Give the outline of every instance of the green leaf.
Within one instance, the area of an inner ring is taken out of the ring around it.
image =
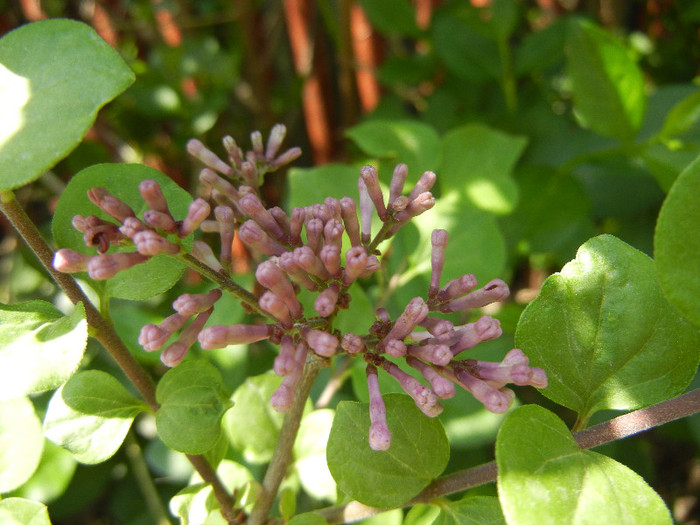
[[[700,327],[700,210],[697,204],[697,199],[700,194],[700,157],[699,157],[684,170],[673,185],[660,211],[654,238],[654,250],[660,282],[667,299],[690,320]]]
[[[344,401],[339,404],[328,441],[327,450],[328,466],[340,490],[366,505],[379,508],[387,508],[403,504],[420,492],[434,478],[443,472],[449,458],[449,445],[440,421],[423,416],[410,397],[400,394],[388,394],[384,396],[387,415],[387,423],[392,435],[390,448],[385,451],[374,451],[369,447],[368,434],[370,425],[368,404]]]
[[[16,496],[48,503],[54,501],[66,491],[76,470],[77,463],[70,452],[45,439],[41,459],[37,468],[29,480],[11,494]]]
[[[439,515],[432,525],[505,525],[505,521],[498,498],[494,497],[478,496],[469,496],[457,501],[451,501],[446,504],[440,505],[441,509]]]
[[[78,367],[86,347],[88,333],[83,304],[78,304],[69,316],[65,316],[50,303],[38,300],[14,305],[0,305],[0,401],[52,389],[57,387],[68,379]]]
[[[545,281],[538,296],[523,312],[516,333],[516,343],[530,358],[533,365],[541,367],[548,373],[549,385],[542,393],[556,402],[576,411],[583,422],[595,412],[604,409],[634,409],[662,401],[682,392],[694,375],[699,362],[700,335],[695,327],[680,317],[663,296],[656,275],[653,260],[611,235],[601,235],[590,240],[581,246],[575,259]]]
[[[396,35],[410,37],[416,37],[421,34],[416,24],[415,9],[409,0],[395,0],[391,2],[378,2],[370,0],[361,0],[360,2],[362,9],[374,28],[386,35]]]
[[[563,53],[566,31],[566,25],[560,18],[544,28],[524,35],[521,42],[515,49],[514,63],[517,74],[524,75],[534,72],[541,72],[559,65],[564,59]]]
[[[4,525],[51,525],[47,507],[42,503],[21,498],[12,497],[0,500],[0,522]]]
[[[419,122],[406,120],[369,120],[353,127],[346,131],[346,135],[366,154],[377,158],[385,162],[378,168],[380,179],[388,184],[396,164],[405,163],[408,167],[408,174],[406,191],[410,191],[408,184],[417,181],[424,171],[435,171],[439,162],[439,138],[436,131],[430,126]],[[351,195],[356,195],[357,190]]]
[[[131,395],[126,389],[116,378],[105,372],[98,370],[88,370],[76,374],[64,385],[62,396],[64,403],[72,409],[83,414],[98,416],[106,418],[132,419],[141,412],[149,409],[145,403]]]
[[[669,139],[677,136],[682,135],[694,127],[700,120],[700,91],[695,91],[676,104],[667,115],[664,121],[663,126],[659,134],[662,139]]]
[[[311,512],[307,512],[293,517],[292,519],[287,522],[287,525],[327,525],[327,521],[324,517],[317,513]]]
[[[85,246],[81,233],[72,227],[71,220],[77,213],[84,216],[95,215],[114,224],[115,220],[103,212],[87,198],[87,191],[94,187],[104,187],[113,195],[128,204],[139,218],[148,207],[141,197],[138,188],[141,181],[151,179],[158,182],[168,202],[170,211],[176,220],[185,219],[192,197],[169,178],[160,172],[145,165],[131,164],[99,164],[82,170],[71,179],[57,204],[52,223],[52,230],[55,242],[59,247],[72,249],[81,253],[96,254],[96,249]],[[108,296],[133,300],[144,300],[164,292],[174,285],[185,269],[183,264],[171,257],[160,255],[124,271],[107,280],[105,292]],[[111,247],[108,253],[120,251],[135,251],[133,244],[122,248]],[[191,237],[182,241],[186,250],[191,246]],[[181,242],[171,236],[172,242]]]
[[[189,454],[201,454],[212,448],[216,443],[221,433],[221,418],[231,404],[224,390],[220,373],[213,365],[201,360],[190,360],[184,362],[167,372],[158,383],[156,391],[156,400],[161,406],[156,415],[156,425],[161,438],[170,448]]]
[[[334,411],[330,409],[315,410],[302,419],[293,450],[295,459],[295,468],[298,472],[301,483],[305,491],[316,499],[321,499],[335,502],[337,494],[336,484],[328,468],[326,461],[326,448],[334,417]]]
[[[518,199],[518,190],[511,174],[513,168],[525,148],[527,141],[524,137],[507,135],[481,124],[469,124],[446,133],[442,140],[442,163],[439,170],[439,182],[442,188],[458,188],[461,194],[477,208],[497,214],[506,214],[512,211]]]
[[[496,445],[496,458],[498,465],[498,489],[503,512],[508,522],[520,525],[537,525],[567,523],[576,523],[633,525],[644,523],[660,525],[673,523],[670,514],[659,495],[652,490],[639,475],[623,465],[603,455],[590,451],[581,451],[566,426],[557,416],[537,405],[526,405],[511,413],[502,426]]]
[[[0,41],[0,112],[4,116],[0,121],[0,190],[9,190],[33,181],[63,158],[77,146],[94,122],[99,109],[127,88],[134,80],[135,76],[115,51],[87,25],[72,20],[54,19],[27,24],[5,35]]]
[[[326,197],[333,197],[339,199],[345,196],[352,197],[357,203],[358,199],[358,188],[357,183],[360,176],[360,167],[355,167],[342,164],[328,164],[312,168],[290,168],[288,175],[290,208],[307,206],[323,202]]]
[[[631,57],[628,49],[615,38],[590,22],[576,21],[570,24],[566,42],[567,69],[572,81],[573,95],[577,113],[585,126],[602,135],[622,141],[626,141],[632,138],[640,128],[644,116],[646,101],[644,81],[641,71]]]
[[[0,458],[0,493],[5,493],[13,490],[25,483],[32,475],[38,466],[42,453],[44,440],[41,429],[41,423],[35,413],[32,403],[26,397],[20,397],[0,403]]]

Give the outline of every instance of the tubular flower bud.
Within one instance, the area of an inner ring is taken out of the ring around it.
[[[226,206],[217,206],[214,210],[216,220],[219,225],[219,232],[221,241],[220,252],[220,260],[224,267],[228,268],[232,259],[232,244],[235,232],[234,219],[234,214],[232,209]]]
[[[306,271],[298,267],[294,261],[294,257],[292,252],[286,252],[280,255],[278,263],[280,268],[286,273],[291,280],[311,291],[316,291],[320,287],[311,279]]]
[[[259,225],[252,219],[243,223],[239,229],[239,238],[243,243],[260,252],[266,255],[273,256],[279,256],[287,251],[285,247],[267,235]]]
[[[408,204],[404,210],[395,214],[394,219],[399,223],[404,223],[430,209],[434,206],[435,202],[433,195],[429,192],[425,192],[420,194],[408,203]]]
[[[429,383],[432,389],[439,398],[444,399],[452,398],[457,393],[453,382],[447,378],[443,377],[431,366],[412,356],[408,356],[406,359],[406,363],[410,366],[420,371],[422,375]]]
[[[402,340],[408,336],[420,322],[424,320],[428,313],[428,306],[422,298],[416,297],[409,302],[404,311],[396,320],[392,328],[385,338],[386,341],[393,339]]]
[[[207,293],[195,294],[182,294],[172,304],[174,310],[184,317],[189,317],[205,311],[209,309],[221,298],[222,294],[221,290],[217,288]]]
[[[71,221],[73,228],[82,233],[86,233],[90,228],[96,226],[100,224],[106,224],[106,222],[93,215],[85,217],[78,215],[74,215]]]
[[[529,367],[529,360],[520,349],[512,349],[505,357],[501,363],[467,360],[463,361],[464,365],[476,376],[484,380],[491,386],[495,388],[501,388],[508,383],[512,383],[522,386],[529,385],[539,388],[546,388],[547,384],[547,380],[546,373],[542,369],[534,367]]]
[[[243,153],[241,149],[237,144],[235,140],[230,136],[224,136],[222,140],[223,145],[227,152],[231,161],[234,166],[239,166],[243,161]]]
[[[445,301],[459,297],[472,291],[477,285],[477,280],[473,274],[466,274],[451,280],[442,288],[438,291],[438,299],[441,301]]]
[[[453,341],[450,346],[453,356],[458,355],[461,351],[472,348],[479,343],[494,339],[500,336],[502,332],[499,321],[488,316],[483,316],[473,323],[467,324],[460,328],[455,330]]]
[[[53,262],[54,269],[63,273],[73,273],[85,271],[87,270],[87,263],[94,255],[81,254],[70,249],[63,248],[55,252]]]
[[[295,207],[292,211],[290,218],[290,245],[296,246],[301,244],[301,231],[303,227],[304,223],[305,215],[304,208],[300,207]]]
[[[274,206],[268,210],[284,234],[282,239],[279,240],[282,242],[289,243],[290,231],[290,219],[284,211],[284,210],[277,206]]]
[[[233,171],[232,167],[227,164],[223,161],[214,153],[210,150],[200,141],[196,139],[190,139],[187,143],[186,147],[188,152],[208,167],[225,175],[232,175]]]
[[[293,254],[295,264],[307,272],[323,280],[329,279],[330,275],[321,261],[316,255],[312,249],[307,246],[302,246],[294,249]]]
[[[366,165],[360,169],[361,177],[365,183],[369,196],[373,203],[376,209],[380,219],[384,222],[388,219],[388,213],[384,201],[382,191],[379,184],[378,175],[376,169],[370,165]]]
[[[339,344],[338,338],[322,330],[310,329],[307,328],[302,330],[302,335],[306,340],[308,344],[314,351],[317,354],[324,357],[329,357],[334,355]]]
[[[255,273],[256,278],[262,286],[274,292],[285,304],[289,310],[293,318],[300,318],[303,314],[302,307],[298,300],[291,284],[284,275],[279,267],[270,261],[265,261],[258,266]]]
[[[421,176],[416,184],[408,196],[410,200],[414,200],[421,194],[430,191],[434,185],[436,181],[436,176],[434,172],[430,171],[425,171]]]
[[[174,255],[180,252],[179,246],[169,241],[154,231],[150,230],[143,230],[134,234],[133,240],[137,250],[141,255],[153,256],[163,254]]]
[[[459,366],[453,366],[454,375],[461,385],[467,390],[490,411],[496,413],[506,413],[512,402],[512,398],[507,394],[499,390],[488,385],[486,382],[476,378],[463,368]]]
[[[167,201],[159,185],[156,181],[148,179],[143,181],[139,184],[139,191],[143,199],[151,210],[154,210],[168,215],[172,219],[168,206]]]
[[[323,233],[324,241],[326,245],[332,245],[341,248],[342,244],[342,236],[344,229],[341,222],[331,217],[326,223],[324,227]]]
[[[419,325],[427,329],[430,334],[440,341],[446,341],[453,335],[454,329],[453,323],[448,320],[439,318],[430,317],[426,317]]]
[[[322,220],[318,218],[312,218],[306,222],[307,246],[315,253],[319,253],[322,246],[322,238],[324,226]]]
[[[207,266],[218,272],[222,272],[224,268],[214,254],[209,245],[202,241],[194,241],[192,249],[191,255]]]
[[[265,208],[260,200],[256,195],[251,193],[241,197],[238,204],[242,212],[247,215],[252,219],[268,234],[278,241],[285,242],[285,235],[282,229],[272,215]]]
[[[392,339],[388,340],[385,339],[382,345],[385,352],[389,355],[393,357],[402,357],[406,355],[407,351],[406,344],[402,341],[396,339]]]
[[[272,332],[273,325],[256,325],[235,324],[231,325],[216,325],[206,328],[198,334],[198,339],[202,348],[206,350],[221,348],[231,345],[248,344],[268,338]]]
[[[344,269],[344,273],[342,281],[345,286],[352,284],[363,272],[367,263],[368,256],[364,247],[360,246],[356,246],[349,249],[346,253],[346,264]]]
[[[397,365],[389,361],[383,361],[381,366],[385,370],[397,380],[406,393],[412,397],[416,405],[423,413],[429,417],[435,417],[442,412],[442,407],[438,401],[434,392],[429,388],[417,381],[416,379],[402,371]]]
[[[324,200],[324,204],[328,209],[330,213],[332,218],[338,221],[342,221],[340,202],[338,199],[331,197],[326,197]]]
[[[235,202],[238,202],[240,195],[237,189],[229,182],[221,177],[209,168],[205,168],[200,172],[199,179],[201,183],[208,187],[216,190],[230,199]]]
[[[344,336],[340,346],[350,354],[355,354],[363,352],[366,348],[364,343],[360,337],[353,333],[347,332]]]
[[[138,232],[146,230],[148,228],[138,218],[134,217],[129,217],[124,220],[123,224],[119,227],[119,231],[124,235],[129,238],[133,239],[134,235]]]
[[[276,169],[279,167],[289,163],[301,156],[302,152],[301,148],[297,147],[292,147],[285,151],[272,161],[269,165],[270,169]]]
[[[448,231],[437,229],[432,231],[431,238],[432,249],[431,254],[431,278],[429,288],[429,296],[432,297],[438,293],[440,286],[440,278],[444,266],[446,249],[448,242]]]
[[[319,257],[325,268],[332,278],[338,278],[341,273],[341,248],[335,245],[324,245],[320,252]]]
[[[444,344],[428,344],[424,345],[408,345],[408,353],[426,362],[441,366],[445,366],[449,364],[453,357],[450,347]]]
[[[138,340],[139,344],[148,352],[160,349],[170,336],[176,331],[182,328],[186,322],[188,318],[178,314],[174,314],[164,319],[159,325],[149,324],[142,327]]]
[[[396,165],[393,174],[390,185],[389,207],[395,210],[394,204],[398,198],[401,196],[408,173],[408,168],[406,164],[401,163]]]
[[[357,214],[355,201],[349,197],[343,197],[340,201],[340,210],[346,233],[353,247],[361,245],[360,229]]]
[[[211,213],[211,207],[205,200],[198,198],[192,202],[189,206],[187,215],[183,221],[178,226],[178,235],[183,238],[194,232]]]
[[[284,376],[281,384],[271,397],[270,402],[273,408],[279,412],[286,412],[291,406],[294,399],[295,393],[302,374],[306,359],[308,348],[306,344],[302,341],[297,345],[294,355],[294,366],[290,373]]]
[[[292,337],[287,334],[282,336],[279,353],[275,359],[273,365],[273,370],[277,376],[284,376],[289,374],[293,371],[295,363],[294,357],[295,351],[295,346]]]
[[[329,317],[335,310],[339,294],[339,289],[337,284],[331,284],[328,288],[319,294],[314,303],[314,309],[321,317]]]
[[[272,161],[277,153],[281,144],[283,141],[286,134],[286,127],[282,124],[275,124],[270,131],[265,151],[265,157],[268,161]]]
[[[160,358],[164,365],[169,367],[173,367],[180,363],[185,357],[189,349],[196,340],[199,333],[200,333],[213,311],[213,307],[207,310],[198,314],[196,318],[183,330],[175,342],[164,349]]]
[[[95,280],[105,280],[110,278],[120,272],[138,264],[145,262],[149,257],[142,254],[133,252],[129,253],[100,254],[93,257],[87,262],[87,270],[89,277]]]
[[[371,236],[371,227],[373,207],[372,201],[363,178],[358,179],[359,202],[360,212],[361,236],[362,243],[369,243]]]
[[[465,296],[451,301],[443,307],[442,311],[447,312],[452,312],[481,307],[491,303],[504,300],[509,296],[509,289],[505,282],[499,279],[494,279],[482,288],[474,291]]]
[[[381,268],[380,262],[376,256],[369,256],[366,263],[364,268],[358,277],[363,278],[368,277]]]
[[[264,157],[263,149],[264,147],[263,142],[263,138],[261,132],[256,130],[256,131],[251,132],[250,136],[254,154],[258,157]]]
[[[169,213],[165,213],[155,210],[146,210],[143,215],[144,222],[152,228],[161,230],[168,233],[175,233],[177,230],[177,225],[176,223]]]
[[[121,223],[127,217],[132,217],[136,215],[131,208],[124,202],[108,193],[104,188],[100,187],[90,188],[87,194],[89,199],[96,205],[106,213]]]
[[[379,388],[377,368],[373,365],[368,363],[366,370],[370,402],[369,411],[370,420],[369,439],[369,445],[374,450],[388,450],[391,440],[391,434],[388,428],[386,420],[386,408]]]
[[[100,253],[105,253],[109,248],[110,244],[118,244],[125,239],[125,235],[121,231],[115,224],[105,222],[105,223],[89,228],[83,236],[83,240],[87,246],[96,247],[99,254]],[[127,218],[130,219],[138,220],[134,218]]]
[[[283,324],[286,328],[290,328],[292,325],[292,321],[289,310],[283,301],[273,292],[268,290],[262,294],[258,302],[259,305],[262,310],[269,313]]]

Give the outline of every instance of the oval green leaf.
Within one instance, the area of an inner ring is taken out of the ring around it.
[[[94,187],[105,187],[109,193],[127,203],[139,218],[148,209],[139,192],[138,185],[145,179],[155,180],[160,186],[168,202],[169,208],[174,218],[178,221],[186,216],[192,197],[168,177],[157,170],[144,165],[132,164],[101,164],[89,167],[76,174],[70,181],[57,204],[52,223],[52,230],[55,242],[60,248],[69,248],[82,253],[96,254],[96,249],[85,246],[81,233],[73,228],[71,221],[76,214],[86,216],[95,215],[114,224],[115,220],[103,212],[87,198],[87,191]],[[106,294],[111,297],[135,300],[144,300],[164,292],[174,285],[185,269],[183,264],[171,257],[160,255],[120,273],[106,281]],[[131,245],[121,248],[110,247],[109,253],[120,251],[136,251]],[[182,244],[187,250],[191,245],[191,238],[186,238]],[[171,236],[171,241],[176,242],[175,238]]]
[[[0,493],[5,493],[11,491],[25,483],[32,475],[38,466],[42,453],[44,440],[41,428],[41,423],[36,415],[31,401],[23,396],[0,403],[0,467]]]
[[[51,525],[47,507],[42,503],[21,498],[12,497],[0,500],[0,523],[7,525]]]
[[[0,41],[0,114],[4,115],[0,121],[0,190],[9,190],[33,181],[63,158],[78,145],[93,123],[100,108],[127,88],[134,80],[134,74],[114,50],[87,25],[67,19],[52,19],[24,25],[4,36]]]
[[[603,455],[590,451],[581,451],[566,426],[556,415],[537,405],[525,405],[509,414],[500,430],[496,445],[496,458],[498,466],[498,488],[502,509],[508,523],[523,525],[536,525],[570,523],[634,525],[644,523],[659,525],[672,524],[672,519],[660,496],[649,487],[640,476],[625,466]]]
[[[450,501],[440,505],[441,511],[432,525],[505,525],[505,519],[498,498],[494,497],[480,496],[469,496],[457,501]]]
[[[334,417],[334,411],[330,409],[315,410],[302,419],[293,450],[295,461],[295,468],[299,475],[300,482],[306,493],[319,500],[324,500],[335,502],[337,494],[336,484],[328,468],[326,460],[326,451],[327,443]]]
[[[667,299],[690,320],[700,327],[700,207],[696,204],[700,193],[700,156],[681,173],[673,185],[663,205],[658,218],[654,240],[654,251],[660,282]]]
[[[516,333],[516,343],[530,358],[533,365],[541,367],[548,373],[549,385],[542,393],[556,402],[576,411],[583,422],[600,409],[635,409],[665,400],[683,391],[695,374],[700,356],[700,335],[697,328],[682,318],[664,297],[658,282],[653,261],[645,255],[611,235],[601,235],[586,242],[579,249],[576,258],[546,280],[538,296],[523,312]]]
[[[70,315],[66,316],[52,305],[44,301],[31,301],[15,305],[0,305],[0,401],[52,389],[57,387],[68,379],[78,367],[86,347],[88,334],[84,308],[79,303]]]
[[[126,389],[116,378],[105,372],[98,370],[91,370],[76,373],[63,387],[62,398],[66,405],[72,409],[83,414],[99,416],[105,418],[115,418],[132,419],[139,413],[148,409],[145,403],[131,395]]]
[[[449,444],[440,420],[424,416],[410,397],[402,394],[386,394],[384,400],[386,405],[387,423],[392,435],[390,448],[385,451],[374,451],[368,445],[369,421],[369,404],[344,401],[338,405],[327,446],[327,456],[328,466],[340,490],[365,505],[380,508],[390,508],[407,502],[443,471],[449,458]]]

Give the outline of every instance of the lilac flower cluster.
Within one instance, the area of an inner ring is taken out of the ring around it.
[[[521,350],[512,350],[500,364],[456,358],[461,352],[502,335],[498,321],[487,316],[460,326],[430,313],[450,313],[478,308],[506,298],[510,292],[504,282],[496,279],[479,289],[473,274],[462,275],[440,286],[448,238],[446,230],[435,230],[432,235],[431,276],[427,300],[416,296],[394,321],[384,309],[377,310],[377,320],[366,334],[341,333],[332,326],[336,313],[349,307],[351,284],[380,270],[378,245],[435,203],[431,190],[437,178],[428,170],[405,195],[406,164],[395,166],[386,202],[375,167],[363,166],[358,181],[359,203],[349,196],[287,211],[265,205],[258,192],[265,174],[300,156],[297,147],[276,155],[286,132],[283,125],[273,127],[266,147],[259,132],[252,133],[252,150],[244,153],[230,137],[223,138],[229,161],[225,162],[196,139],[188,142],[188,151],[206,165],[199,177],[214,205],[202,199],[194,200],[185,219],[175,220],[157,183],[145,180],[138,189],[149,208],[140,220],[130,207],[98,187],[89,191],[88,198],[118,223],[104,221],[94,216],[74,218],[73,225],[84,234],[84,243],[97,249],[98,254],[91,256],[64,249],[57,252],[53,266],[64,272],[86,271],[94,279],[104,279],[159,254],[195,259],[219,287],[207,293],[181,295],[173,304],[174,313],[160,323],[143,326],[138,342],[148,351],[162,350],[161,361],[169,367],[179,364],[196,340],[204,350],[268,340],[280,347],[273,370],[284,379],[270,401],[276,410],[285,412],[291,405],[307,359],[327,359],[339,353],[365,360],[370,397],[370,447],[385,451],[392,442],[377,376],[380,368],[395,378],[425,414],[433,418],[443,410],[438,400],[454,396],[458,385],[470,392],[491,411],[504,413],[515,395],[505,384],[547,386],[544,371],[531,367]],[[222,291],[233,293],[249,311],[260,314],[261,323],[205,326]],[[252,291],[243,290],[232,279],[232,243],[236,234],[258,262],[255,272],[257,287]],[[184,254],[180,239],[198,230],[217,233],[221,242],[218,257],[204,240],[195,240],[190,254]],[[302,288],[316,294],[312,312],[305,311],[297,296]],[[396,359],[417,370],[426,385],[396,365]],[[111,245],[125,246],[133,244],[136,252],[106,253]],[[379,232],[372,233],[372,219],[375,212],[383,224]]]

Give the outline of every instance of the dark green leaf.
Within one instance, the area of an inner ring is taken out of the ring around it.
[[[360,3],[365,14],[373,26],[382,33],[388,35],[396,35],[410,37],[417,37],[420,33],[415,21],[415,8],[409,0],[395,0],[391,2],[379,2],[371,0],[361,0]]]
[[[457,501],[451,501],[441,506],[440,513],[437,518],[432,525],[505,525],[505,521],[498,498],[494,497],[476,496],[469,496]]]

